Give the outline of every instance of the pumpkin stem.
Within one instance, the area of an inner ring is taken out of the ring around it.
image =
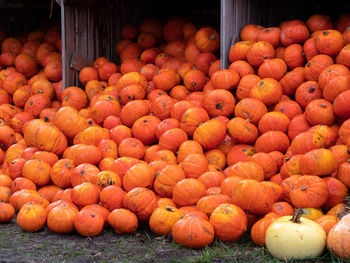
[[[171,212],[175,212],[175,209],[174,208],[170,206],[166,206],[166,210]]]
[[[301,222],[300,218],[304,213],[304,211],[300,208],[298,208],[294,213],[291,219],[290,220],[291,222],[300,224]]]

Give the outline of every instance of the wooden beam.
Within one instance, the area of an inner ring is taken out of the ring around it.
[[[101,1],[93,0],[63,0],[65,5],[71,5],[82,6],[86,6],[93,5],[99,2],[103,2],[106,0],[99,0]]]
[[[62,49],[62,83],[63,89],[70,86],[76,86],[77,84],[76,76],[76,72],[69,66],[72,54],[75,50],[74,43],[75,45],[74,21],[74,7],[67,6],[62,2],[61,9],[61,27]]]

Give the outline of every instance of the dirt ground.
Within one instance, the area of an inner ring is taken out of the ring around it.
[[[35,233],[30,233],[22,231],[17,225],[15,219],[9,224],[0,225],[0,262],[74,262],[182,262],[276,262],[280,262],[271,257],[264,248],[255,246],[250,242],[248,237],[243,238],[240,242],[234,243],[223,243],[216,241],[210,246],[204,249],[197,250],[184,248],[173,242],[170,237],[160,237],[153,234],[147,226],[141,226],[135,235],[118,235],[110,228],[106,228],[98,237],[87,238],[83,237],[76,233],[68,235],[60,235],[50,232],[47,228]],[[334,261],[327,252],[325,255],[319,259],[309,260],[306,262],[327,262]]]

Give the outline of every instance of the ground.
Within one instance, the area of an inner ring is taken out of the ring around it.
[[[272,258],[264,248],[258,247],[251,243],[248,236],[243,237],[243,239],[235,243],[224,243],[216,241],[210,246],[206,248],[197,250],[184,248],[173,242],[170,237],[162,237],[154,235],[147,226],[141,226],[135,235],[117,235],[111,228],[107,228],[97,237],[86,238],[81,236],[76,233],[68,235],[60,235],[52,233],[46,228],[36,233],[30,233],[22,231],[17,225],[15,219],[9,224],[0,225],[0,262],[61,262],[154,262],[209,262],[281,262]],[[321,258],[302,261],[305,262],[342,262],[325,253]]]

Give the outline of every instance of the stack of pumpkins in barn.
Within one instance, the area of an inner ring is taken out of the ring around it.
[[[241,40],[233,45],[229,53],[230,69],[221,69],[218,54],[221,39],[213,27],[200,27],[181,17],[171,17],[164,25],[155,19],[144,20],[139,26],[127,25],[121,31],[122,40],[116,44],[115,51],[120,57],[120,66],[101,56],[79,72],[79,79],[84,89],[73,86],[62,88],[61,47],[59,29],[52,28],[46,32],[38,30],[19,38],[6,38],[2,43],[0,82],[0,163],[0,223],[10,222],[17,212],[17,224],[25,231],[35,232],[46,226],[54,233],[71,233],[75,230],[83,236],[99,235],[104,227],[110,226],[118,234],[134,233],[140,224],[148,224],[155,234],[170,236],[175,242],[190,248],[200,248],[211,244],[215,238],[224,242],[236,242],[249,230],[253,243],[266,246],[273,256],[283,259],[318,256],[324,251],[326,241],[332,253],[343,258],[350,258],[350,221],[348,197],[350,181],[350,14],[345,14],[333,23],[327,15],[313,15],[305,22],[298,20],[286,21],[275,27],[265,28],[259,25],[246,25],[241,32]]]

